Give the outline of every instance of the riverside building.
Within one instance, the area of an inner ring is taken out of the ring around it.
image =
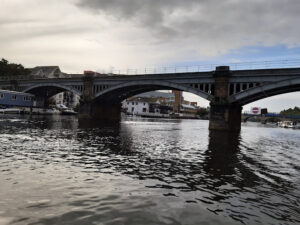
[[[183,99],[182,93],[178,91],[172,91],[172,93],[161,92],[157,91],[152,91],[154,92],[149,92],[134,96],[122,102],[122,108],[124,112],[128,115],[132,115],[146,117],[151,117],[174,118],[197,118],[197,112],[199,108],[196,102],[191,103]]]

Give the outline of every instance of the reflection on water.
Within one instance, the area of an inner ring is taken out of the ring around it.
[[[1,146],[0,157],[0,224],[186,224],[300,224],[300,169],[299,165],[300,155],[300,131],[263,127],[243,126],[241,134],[208,131],[208,122],[197,120],[125,119],[119,123],[97,123],[93,121],[79,121],[74,117],[55,116],[51,117],[6,117],[0,117],[0,142]]]

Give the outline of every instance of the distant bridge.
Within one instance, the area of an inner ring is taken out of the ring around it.
[[[215,71],[159,74],[130,75],[90,76],[85,76],[74,78],[17,80],[19,79],[0,81],[0,89],[7,89],[31,93],[41,98],[46,99],[62,91],[69,91],[82,97],[80,112],[81,117],[99,117],[103,119],[117,119],[120,115],[120,102],[129,97],[145,92],[156,90],[179,90],[195,94],[211,102],[210,125],[210,129],[227,130],[239,130],[240,128],[242,106],[251,102],[275,95],[293,92],[300,91],[300,68],[265,69],[245,70],[237,70],[231,71],[228,66],[219,66]]]
[[[268,113],[261,115],[256,115],[248,113],[243,113],[242,116],[242,120],[243,122],[247,122],[250,119],[256,117],[256,118],[260,118],[261,122],[266,122],[272,119],[273,118],[280,120],[285,120],[300,121],[300,115],[291,115],[275,113]]]

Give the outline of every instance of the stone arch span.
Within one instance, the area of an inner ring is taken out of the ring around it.
[[[27,93],[31,93],[36,94],[42,93],[44,94],[47,89],[51,90],[47,96],[50,97],[60,92],[67,91],[73,92],[72,93],[80,96],[81,94],[78,90],[71,88],[67,86],[55,83],[44,83],[46,84],[40,83],[42,84],[37,84],[29,87],[23,90],[23,92]]]
[[[269,97],[275,96],[276,95],[300,91],[300,78],[296,78],[294,79],[290,79],[271,83],[257,87],[253,88],[247,90],[231,96],[229,98],[229,103],[233,103],[241,105],[245,105],[249,103]]]
[[[103,101],[116,101],[120,102],[132,96],[142,93],[150,91],[161,90],[178,90],[187,92],[192,93],[207,100],[212,100],[213,96],[205,92],[197,90],[191,87],[180,84],[164,81],[141,80],[140,81],[136,81],[123,83],[109,88],[102,91],[96,94],[93,101],[105,100]]]

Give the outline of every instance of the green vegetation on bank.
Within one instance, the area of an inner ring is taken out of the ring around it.
[[[202,118],[208,116],[209,112],[208,112],[207,108],[204,108],[200,107],[197,111],[197,115],[201,117]]]
[[[30,71],[29,69],[25,69],[22,64],[9,63],[7,59],[2,58],[2,60],[0,62],[0,76],[14,76],[23,75],[27,75],[31,72]]]
[[[291,108],[281,111],[280,114],[287,115],[300,115],[300,108],[298,107],[294,107],[294,109]]]

